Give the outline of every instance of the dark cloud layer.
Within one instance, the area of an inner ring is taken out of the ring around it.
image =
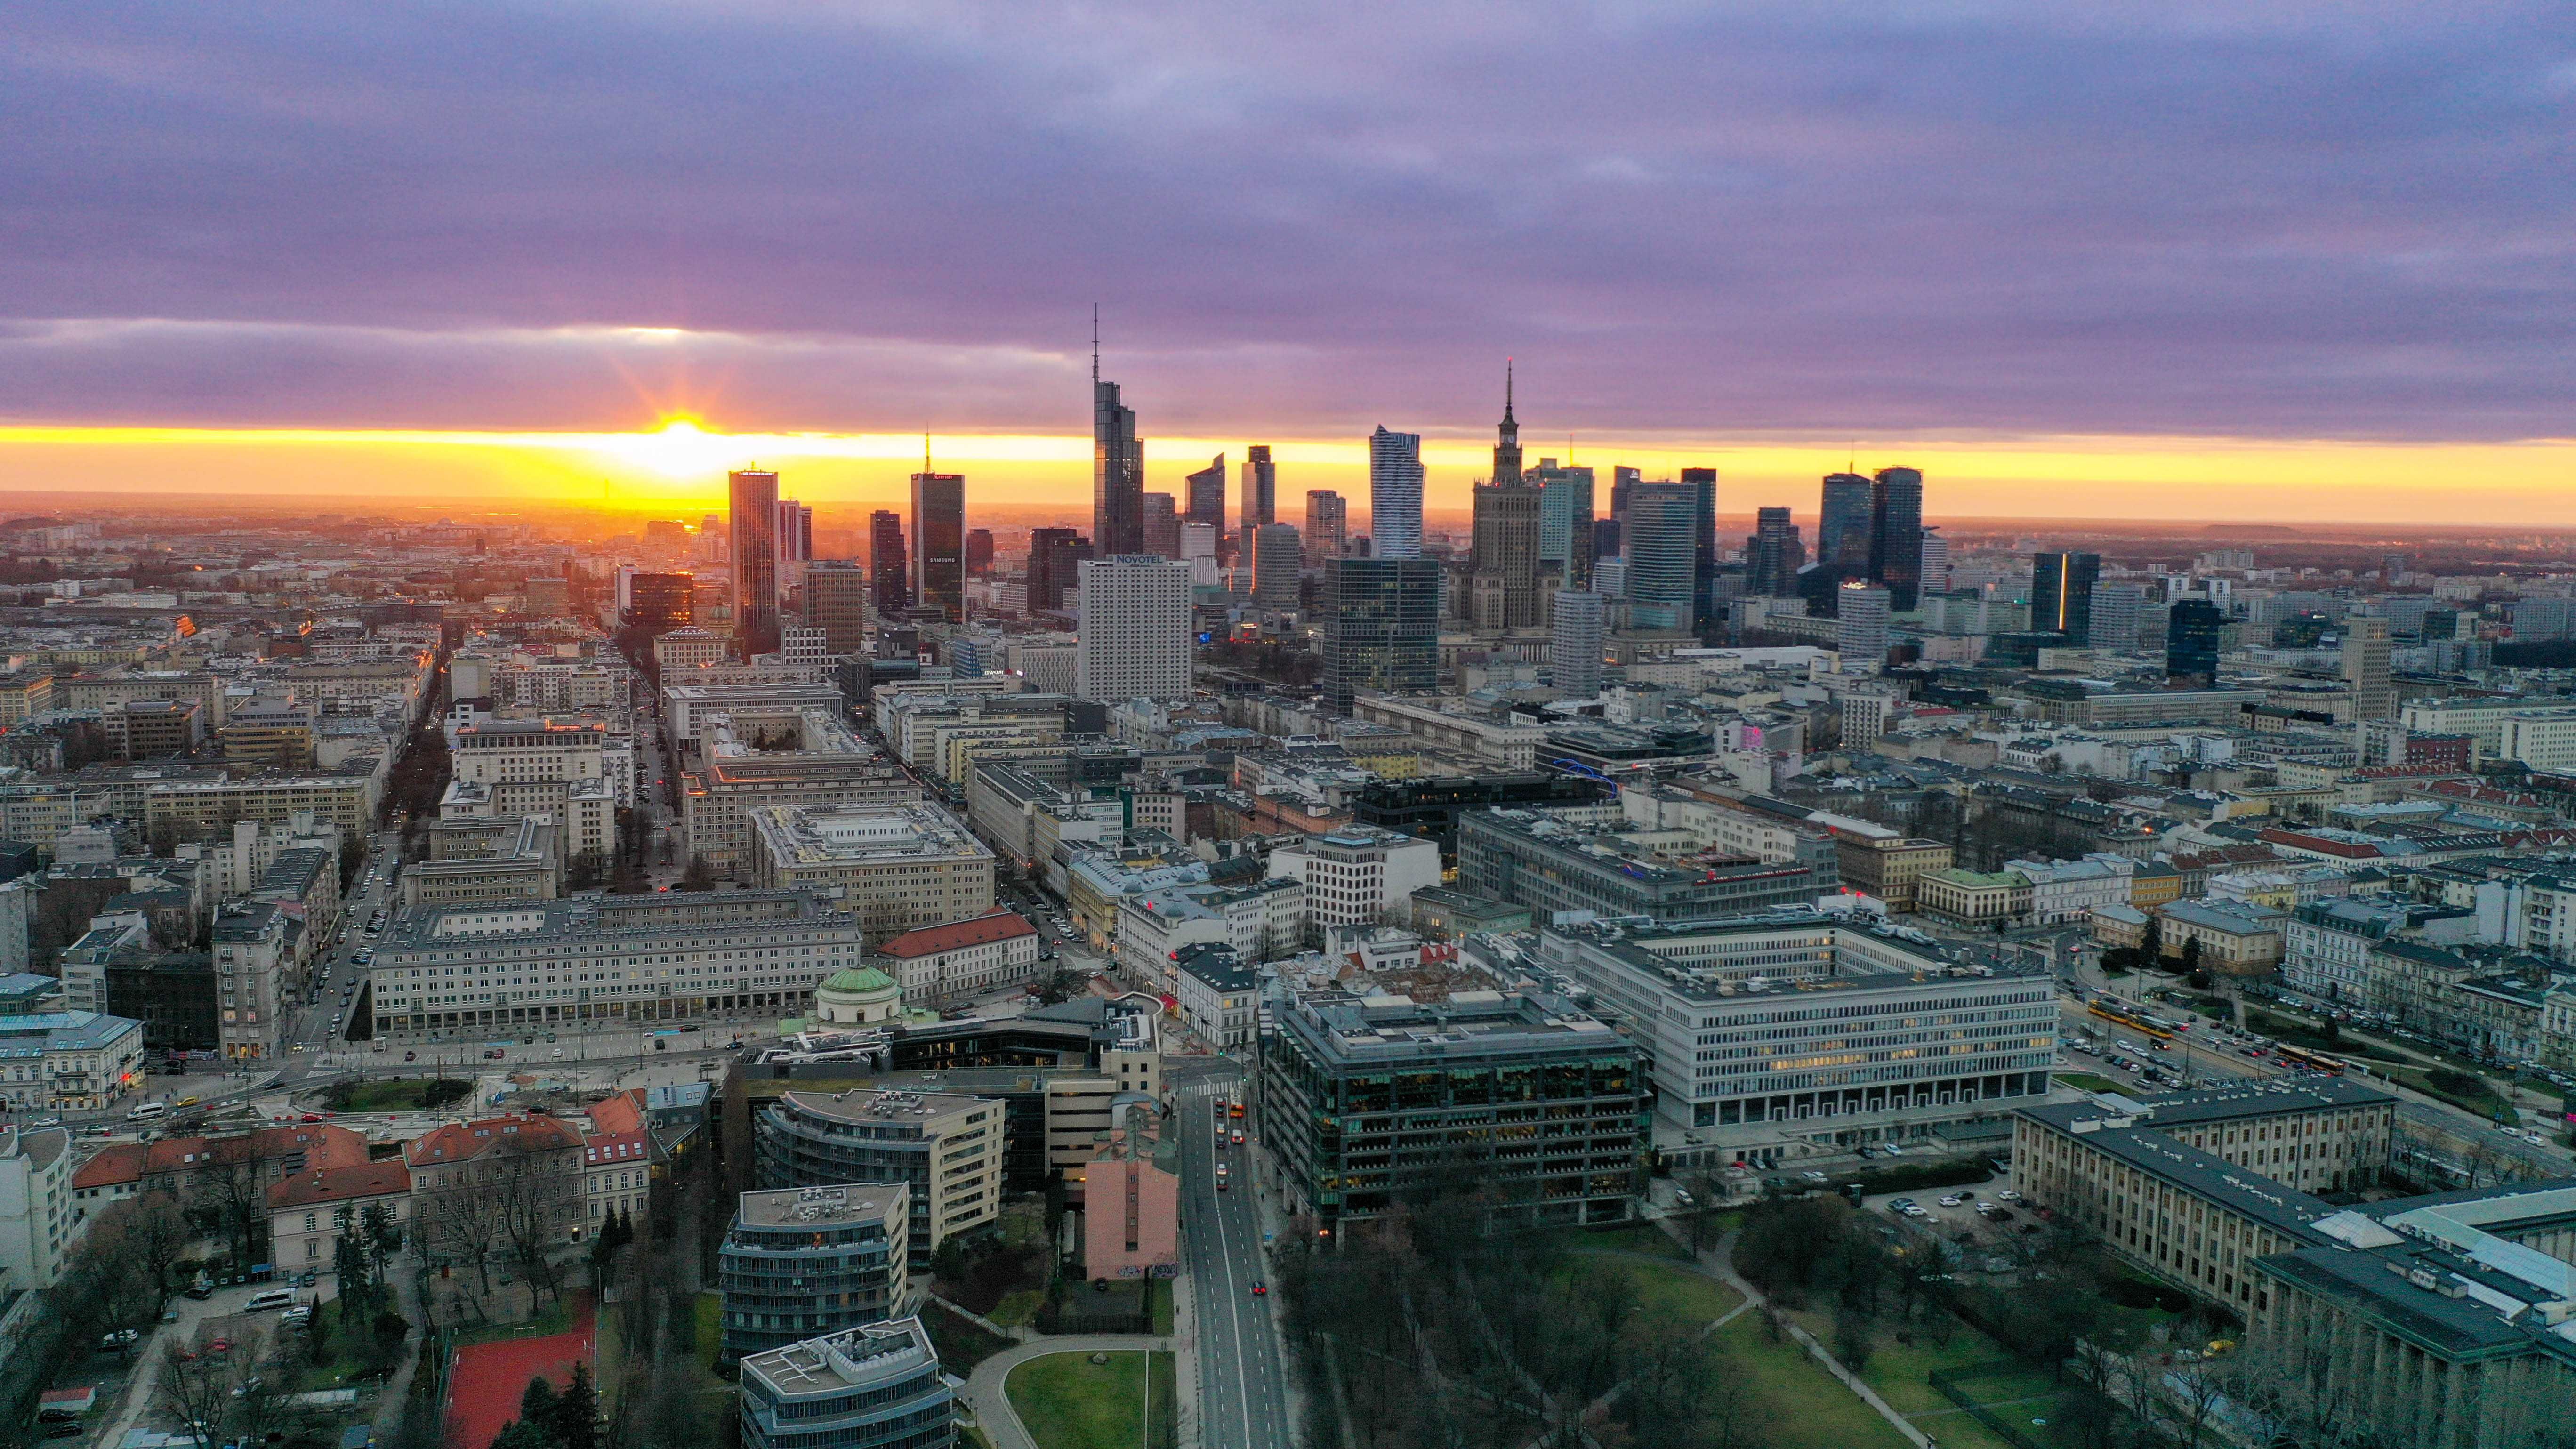
[[[2470,439],[2564,436],[2576,372],[2570,122],[2576,122],[2576,10],[2562,4],[2044,3],[1257,6],[657,4],[221,5],[34,0],[13,6],[0,56],[0,416],[47,421],[498,428],[631,426],[656,406],[701,405],[735,428],[1080,430],[1089,304],[1106,307],[1113,360],[1152,428],[1352,432],[1381,419],[1441,429],[1486,417],[1503,354],[1523,358],[1528,416],[1551,429],[1836,435],[1956,430]]]

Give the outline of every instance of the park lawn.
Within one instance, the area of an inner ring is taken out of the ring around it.
[[[1743,1301],[1743,1295],[1728,1284],[1676,1266],[1633,1260],[1612,1260],[1595,1266],[1624,1275],[1635,1286],[1641,1311],[1661,1316],[1678,1330],[1705,1326],[1732,1311]]]
[[[1151,1307],[1153,1330],[1157,1335],[1168,1336],[1174,1332],[1174,1280],[1167,1278],[1150,1279]]]
[[[531,1319],[522,1322],[480,1324],[458,1329],[454,1335],[453,1346],[462,1347],[508,1339],[543,1337],[572,1331],[574,1324],[572,1306],[568,1296],[558,1295]]]
[[[303,1369],[296,1386],[297,1392],[337,1389],[373,1379],[355,1353],[348,1335],[340,1331],[341,1302],[334,1299],[321,1304],[316,1310],[314,1332],[329,1332],[328,1342],[334,1356],[328,1361]]]
[[[693,1347],[697,1355],[710,1370],[714,1368],[721,1350],[722,1328],[722,1299],[720,1293],[700,1292],[692,1302]]]
[[[1035,1358],[1013,1369],[1005,1384],[1006,1395],[1039,1449],[1128,1449],[1145,1441],[1142,1402],[1146,1355],[1135,1352],[1109,1353],[1106,1364],[1094,1365],[1090,1354],[1074,1351]],[[1176,1390],[1171,1353],[1151,1354],[1154,1431],[1151,1442],[1155,1449],[1172,1449],[1176,1444]]]
[[[1596,1250],[1638,1253],[1674,1259],[1688,1259],[1690,1251],[1656,1224],[1640,1222],[1612,1228],[1578,1232],[1570,1237],[1568,1245],[1578,1250]]]
[[[1715,1341],[1741,1366],[1764,1410],[1766,1429],[1761,1441],[1770,1449],[1910,1449],[1909,1441],[1786,1336],[1776,1343],[1769,1340],[1758,1313],[1746,1313],[1718,1332]]]
[[[2109,1079],[2090,1073],[2060,1071],[2052,1073],[2052,1080],[2060,1084],[2071,1086],[2083,1091],[2099,1093],[2110,1093],[2123,1091],[2119,1084]]]
[[[1036,1289],[1021,1289],[1006,1293],[1000,1301],[986,1316],[993,1322],[1006,1327],[1022,1327],[1031,1323],[1045,1300],[1044,1291]]]

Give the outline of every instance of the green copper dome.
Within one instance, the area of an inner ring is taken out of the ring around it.
[[[832,975],[822,986],[823,991],[837,994],[860,995],[896,992],[899,988],[898,983],[883,972],[871,967],[860,967],[843,970]]]

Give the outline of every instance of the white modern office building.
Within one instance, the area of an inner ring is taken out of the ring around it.
[[[1081,615],[1077,641],[1075,694],[1084,699],[1105,701],[1186,699],[1191,691],[1192,632],[1189,566],[1184,562],[1132,555],[1080,562]]]

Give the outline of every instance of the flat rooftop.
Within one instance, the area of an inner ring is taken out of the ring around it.
[[[957,1093],[917,1090],[853,1088],[832,1092],[793,1090],[781,1094],[781,1101],[825,1121],[872,1125],[908,1125],[920,1127],[925,1135],[947,1128],[972,1111],[997,1107],[993,1099]]]
[[[748,812],[748,818],[780,869],[930,862],[941,859],[956,860],[991,859],[991,852],[945,811],[922,805],[762,806]]]
[[[919,1318],[907,1318],[868,1325],[746,1356],[739,1365],[745,1379],[755,1379],[780,1399],[801,1399],[834,1396],[902,1380],[923,1369],[937,1369],[939,1359]]]
[[[738,1222],[751,1227],[788,1227],[898,1221],[907,1213],[908,1188],[901,1184],[853,1184],[838,1186],[778,1189],[743,1193],[739,1199]]]

